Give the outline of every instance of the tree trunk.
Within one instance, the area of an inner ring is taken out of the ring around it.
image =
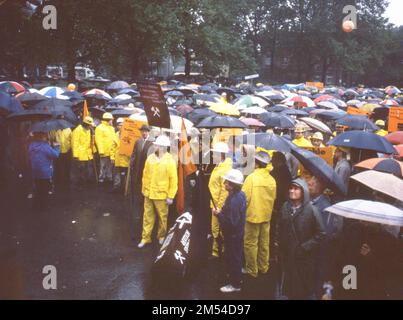
[[[132,61],[131,70],[131,77],[133,81],[137,81],[139,78],[141,71],[139,60],[136,56],[134,56]]]
[[[326,81],[327,72],[328,68],[327,57],[324,57],[322,63],[323,63],[322,66],[322,72],[321,79],[322,83],[324,83],[325,85]]]
[[[185,49],[184,53],[185,59],[185,76],[188,77],[190,76],[191,68],[191,57],[190,50],[187,43],[185,43]]]
[[[71,60],[70,60],[68,61],[67,62],[67,81],[72,83],[76,82],[75,65],[76,65],[75,61]]]

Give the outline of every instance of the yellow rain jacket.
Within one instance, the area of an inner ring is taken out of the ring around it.
[[[302,137],[298,139],[294,139],[292,142],[296,145],[300,147],[312,147],[312,145],[310,141],[303,137]]]
[[[169,153],[165,153],[161,159],[154,154],[152,154],[147,158],[143,172],[142,185],[142,194],[152,200],[164,200],[168,198],[174,199],[178,188],[177,166],[173,156]]]
[[[115,135],[113,142],[112,150],[111,155],[111,160],[115,162],[114,163],[115,167],[128,168],[130,163],[130,157],[119,153],[120,145],[120,134],[118,131]]]
[[[60,153],[64,154],[69,152],[71,149],[72,131],[69,127],[65,129],[61,130],[55,130],[50,132],[50,137],[60,144]]]
[[[80,161],[88,161],[93,159],[93,154],[95,150],[94,146],[92,146],[91,137],[91,129],[85,129],[81,124],[73,130],[72,135],[71,144],[72,148],[73,158],[77,159]]]
[[[254,172],[247,177],[244,183],[242,190],[246,194],[247,206],[246,221],[253,223],[261,223],[270,221],[273,207],[276,196],[276,183],[274,179],[270,174],[270,171],[266,168],[256,168]]]
[[[223,206],[226,199],[228,195],[228,191],[225,190],[224,181],[223,177],[232,167],[232,158],[228,158],[216,166],[212,172],[211,175],[208,186],[217,209],[221,209]],[[213,201],[209,207],[214,208]]]
[[[102,122],[95,130],[95,140],[98,150],[99,155],[102,157],[109,157],[111,154],[112,149],[113,145],[113,141],[115,136],[115,130],[113,126],[109,125],[106,121],[102,121]]]
[[[381,129],[375,132],[375,133],[380,136],[384,136],[388,135],[389,132],[385,130]]]

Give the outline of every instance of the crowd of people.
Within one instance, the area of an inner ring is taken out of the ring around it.
[[[398,225],[391,229],[379,223],[344,218],[326,210],[334,204],[349,199],[376,199],[402,209],[401,199],[393,199],[378,191],[364,192],[364,188],[352,183],[350,176],[357,172],[356,164],[367,159],[388,156],[375,151],[359,150],[341,146],[332,146],[333,169],[348,192],[344,194],[336,190],[320,175],[303,169],[293,153],[267,149],[238,142],[227,137],[214,139],[207,151],[213,162],[206,166],[199,164],[196,171],[185,180],[186,210],[194,211],[191,192],[201,174],[208,176],[210,212],[203,212],[210,221],[208,233],[211,238],[210,259],[224,258],[228,278],[226,285],[219,289],[224,293],[240,292],[246,278],[256,279],[272,272],[275,279],[275,298],[280,299],[332,299],[332,287],[336,298],[379,299],[394,299],[403,297],[403,283],[402,232]],[[131,156],[119,153],[124,119],[105,112],[97,119],[85,115],[76,127],[53,130],[47,132],[35,131],[30,133],[28,152],[32,170],[34,208],[41,211],[46,208],[48,194],[54,191],[52,185],[67,187],[71,182],[70,168],[76,172],[74,184],[84,189],[94,184],[111,184],[111,192],[126,194],[129,187],[137,206],[142,208],[142,233],[138,248],[142,249],[153,242],[153,229],[158,223],[157,240],[162,246],[168,229],[168,216],[172,211],[178,191],[178,157],[170,150],[178,141],[177,134],[169,135],[144,124],[140,128],[141,137],[136,141]],[[328,133],[296,121],[294,127],[253,127],[254,131],[280,136],[285,143],[300,148],[325,148],[330,140],[351,129],[346,125],[333,123],[334,132]],[[343,288],[343,267],[350,265],[357,266],[359,281],[356,291]],[[377,128],[374,132],[383,137],[389,134],[384,120],[373,121]],[[307,106],[296,102],[288,106],[288,110],[304,110]],[[192,147],[201,142],[202,129],[199,135],[189,137]],[[228,104],[231,99],[225,94],[219,98]],[[244,170],[248,161],[253,170]],[[243,130],[248,134],[252,133],[249,128]]]

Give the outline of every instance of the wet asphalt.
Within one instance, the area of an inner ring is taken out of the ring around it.
[[[222,264],[219,260],[209,260],[202,263],[200,269],[191,277],[172,287],[164,284],[164,274],[156,279],[151,271],[160,246],[156,242],[142,250],[137,248],[141,233],[141,206],[120,194],[110,193],[111,185],[72,186],[68,189],[58,190],[50,197],[48,210],[36,212],[31,209],[31,200],[26,198],[30,187],[17,182],[14,186],[8,185],[1,193],[0,236],[0,299],[100,299],[127,300],[158,299],[168,300],[243,299],[270,299],[270,275],[256,279],[245,279],[243,292],[235,294],[223,295],[217,289],[224,284]],[[48,265],[55,266],[57,271],[57,289],[45,290],[42,283],[45,276],[42,269]]]

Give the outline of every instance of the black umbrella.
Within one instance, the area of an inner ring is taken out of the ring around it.
[[[80,93],[76,91],[67,91],[62,94],[63,95],[68,97],[70,101],[79,100],[77,101],[82,101],[84,100],[84,96]]]
[[[321,158],[314,153],[310,151],[297,147],[289,142],[289,144],[291,147],[291,153],[299,160],[306,170],[307,170],[314,176],[319,178],[325,182],[329,188],[344,195],[347,193],[346,187],[343,182],[339,175],[336,174],[333,168],[330,167],[325,160]]]
[[[50,99],[49,98],[38,93],[25,92],[23,94],[16,97],[22,104],[29,105],[33,105],[39,102],[46,100]]]
[[[201,109],[195,109],[186,115],[186,118],[195,124],[197,124],[204,119],[212,116],[216,116],[218,114],[213,111],[209,109],[199,108]]]
[[[297,116],[303,116],[305,117],[310,115],[306,112],[302,110],[296,109],[292,109],[288,108],[288,109],[281,111],[281,114]]]
[[[124,109],[119,109],[111,112],[111,113],[115,118],[122,117],[128,117],[133,114],[137,112],[136,111]]]
[[[295,121],[286,115],[269,113],[264,113],[260,115],[259,114],[260,121],[262,121],[267,127],[272,128],[290,129],[295,127]]]
[[[196,127],[197,128],[204,128],[208,129],[221,128],[247,128],[247,126],[241,121],[235,118],[228,116],[222,116],[216,115],[218,116],[211,116],[201,121]]]
[[[353,115],[345,115],[345,116],[337,120],[336,123],[345,126],[347,126],[351,129],[356,130],[378,130],[379,128],[365,116]]]
[[[74,104],[67,100],[62,100],[54,98],[52,98],[38,103],[31,108],[33,110],[49,112],[53,115],[57,116],[61,116],[67,120],[73,123],[77,122],[77,118],[72,109],[73,105]]]
[[[49,119],[53,116],[52,115],[51,113],[46,111],[28,110],[24,110],[24,111],[12,114],[7,117],[7,120],[12,121],[16,121],[20,122],[25,121],[33,121]]]
[[[345,113],[338,112],[332,111],[323,111],[325,112],[317,113],[315,115],[316,118],[320,118],[322,120],[328,121],[337,120],[344,117],[347,114]]]
[[[250,144],[250,142],[254,142],[255,147],[259,147],[263,148],[267,150],[274,150],[282,152],[290,152],[291,148],[289,144],[281,137],[275,134],[271,133],[255,133],[251,134],[245,135],[241,137],[243,144]]]
[[[380,153],[391,154],[395,154],[396,151],[392,144],[388,140],[383,137],[376,134],[364,131],[347,131],[337,136],[333,139],[328,142],[328,145],[332,145],[337,146],[357,149],[366,150],[370,150],[375,151]]]
[[[100,119],[102,118],[102,116],[106,111],[98,107],[91,107],[93,108],[89,108],[89,111],[93,117]],[[106,110],[109,112],[116,110],[116,111],[120,109],[118,108],[112,107],[108,107]],[[113,110],[111,109],[114,108]]]
[[[286,110],[291,109],[288,106],[280,104],[276,104],[278,105],[275,105],[271,107],[267,108],[267,111],[271,112],[275,112],[279,113]]]
[[[63,119],[52,119],[46,121],[38,122],[32,125],[31,130],[33,132],[48,132],[56,130],[60,130],[68,128],[73,128],[74,126],[73,124]]]
[[[24,110],[19,101],[13,97],[12,97],[8,94],[1,91],[0,92],[0,115],[2,114],[7,115],[11,113],[16,113],[21,112]]]

